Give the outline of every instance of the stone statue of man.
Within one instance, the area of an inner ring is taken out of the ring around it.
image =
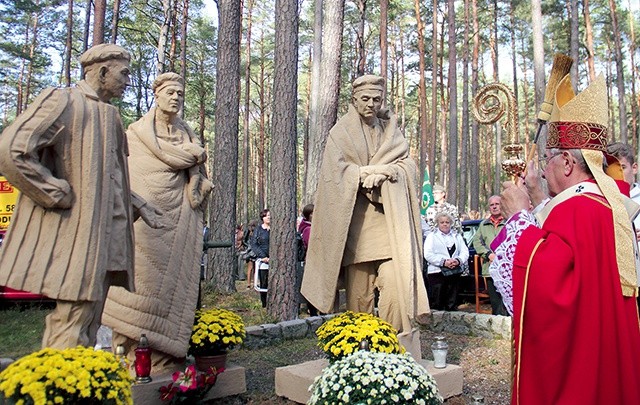
[[[202,254],[203,204],[213,185],[206,177],[205,165],[206,155],[198,137],[179,116],[184,96],[184,80],[176,73],[163,73],[152,84],[157,106],[128,128],[127,137],[130,150],[129,161],[132,190],[163,212],[163,220],[173,225],[165,229],[154,229],[141,222],[135,223],[135,293],[122,288],[110,288],[102,322],[113,329],[113,348],[122,343],[132,361],[134,359],[134,350],[142,333],[146,334],[152,349],[152,371],[156,373],[173,369],[184,362],[189,344],[198,294],[200,277],[200,259]]]
[[[0,170],[21,192],[7,236],[0,252],[0,285],[45,295],[56,300],[56,307],[46,319],[43,347],[63,348],[94,345],[107,292],[110,285],[120,285],[133,290],[133,224],[135,215],[140,215],[150,226],[159,227],[159,213],[130,192],[127,159],[127,145],[118,108],[110,104],[111,99],[120,98],[129,83],[129,53],[121,47],[110,44],[101,44],[86,51],[80,58],[85,78],[73,88],[46,88],[0,137]]]
[[[352,102],[346,115],[340,118],[329,134],[326,144],[316,198],[313,222],[307,255],[302,288],[303,295],[322,312],[330,312],[333,307],[339,276],[344,276],[347,299],[347,309],[359,312],[374,313],[374,291],[379,290],[378,312],[381,318],[389,322],[398,330],[401,343],[416,357],[420,356],[419,333],[413,329],[411,321],[429,312],[429,307],[421,274],[422,254],[422,241],[416,181],[416,165],[409,155],[408,144],[396,125],[395,117],[382,110],[384,79],[373,75],[366,75],[354,80]]]

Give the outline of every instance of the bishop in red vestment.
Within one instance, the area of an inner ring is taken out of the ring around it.
[[[582,93],[574,97],[568,76],[558,87],[554,108],[549,125],[549,135],[543,172],[552,198],[536,216],[527,211],[538,171],[531,166],[525,183],[506,184],[502,197],[503,208],[510,217],[504,232],[494,246],[498,258],[491,267],[491,274],[499,277],[501,286],[497,289],[512,299],[515,350],[512,395],[512,404],[594,404],[640,404],[640,327],[636,302],[638,278],[629,216],[637,213],[638,207],[628,203],[617,188],[614,181],[602,172],[603,151],[606,144],[606,87],[601,77]],[[558,94],[571,89],[569,96]]]

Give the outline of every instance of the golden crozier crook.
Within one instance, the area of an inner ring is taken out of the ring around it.
[[[503,151],[507,157],[502,161],[502,168],[515,181],[518,175],[525,171],[526,163],[520,156],[523,150],[523,146],[519,142],[519,127],[518,114],[515,97],[510,88],[500,82],[496,82],[485,85],[479,90],[472,103],[472,112],[474,116],[479,123],[489,125],[497,122],[507,113],[506,119],[502,126],[508,137],[509,143],[503,147]]]

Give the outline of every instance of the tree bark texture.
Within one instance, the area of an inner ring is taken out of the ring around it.
[[[594,54],[593,33],[593,29],[591,21],[590,13],[589,0],[583,0],[583,12],[585,24],[585,42],[587,53],[587,65],[588,69],[589,81],[590,82],[594,81],[596,77],[595,74],[595,59]]]
[[[118,27],[119,23],[120,1],[121,0],[114,0],[113,3],[113,16],[112,21],[111,38],[110,43],[115,44],[117,43]]]
[[[385,85],[383,95],[383,100],[386,100],[387,90],[388,84],[387,86],[388,56],[388,38],[387,34],[388,22],[388,6],[389,0],[380,0],[380,49],[381,59],[380,63],[381,75],[385,80]]]
[[[431,131],[428,142],[428,158],[429,172],[430,176],[435,176],[436,160],[436,150],[437,128],[438,117],[437,108],[437,94],[438,82],[437,78],[438,64],[438,35],[437,31],[438,19],[438,8],[437,10],[438,2],[439,1],[435,0],[432,2],[433,10],[432,25],[433,29],[432,36],[432,90]],[[435,181],[432,177],[431,181],[434,183]],[[418,0],[416,0],[416,4],[418,4]]]
[[[447,187],[447,193],[448,199],[456,205],[459,205],[458,198],[458,116],[457,105],[458,101],[457,96],[457,68],[456,60],[457,56],[456,47],[455,0],[448,0],[448,46],[449,50],[448,71],[449,113],[449,117],[448,140],[449,139],[447,164],[449,168],[449,175]]]
[[[71,52],[73,35],[73,14],[74,0],[68,0],[67,28],[67,32],[65,49],[64,62],[64,72],[65,86],[68,87],[71,85],[71,67],[70,69],[71,61]]]
[[[106,12],[106,0],[94,0],[94,18],[93,29],[92,46],[104,43],[105,14]]]
[[[162,0],[163,14],[163,20],[162,24],[160,28],[160,34],[158,38],[158,44],[157,48],[158,58],[156,71],[157,75],[159,75],[165,72],[166,50],[170,27],[171,15],[171,0]]]
[[[295,237],[296,209],[296,199],[297,81],[298,41],[298,0],[276,0],[275,31],[275,52],[273,98],[273,133],[271,147],[271,156],[279,156],[271,162],[272,193],[270,193],[269,204],[272,215],[272,222],[270,234],[270,251],[269,288],[267,299],[267,312],[279,321],[295,319],[298,313],[298,283],[291,281],[296,280],[296,241]]]
[[[215,241],[234,242],[236,216],[237,167],[238,163],[238,135],[240,80],[239,66],[240,54],[239,34],[241,22],[241,11],[240,0],[219,0],[219,28],[217,58],[215,124],[215,132],[213,160],[211,170],[215,193],[212,193],[210,216],[211,239]],[[210,250],[210,268],[212,272],[213,287],[219,291],[228,292],[235,291],[233,271],[237,263],[234,246],[230,247]]]
[[[307,169],[307,182],[306,201],[314,201],[323,153],[329,131],[336,122],[337,118],[339,93],[340,89],[340,73],[342,49],[343,22],[344,14],[344,0],[336,0],[324,2],[322,56],[321,65],[320,88],[317,101],[317,113],[311,115],[317,119],[310,124],[312,129],[309,141],[309,165]]]
[[[473,37],[473,45],[471,65],[471,94],[473,99],[477,93],[478,89],[479,53],[479,35],[477,35],[479,28],[477,4],[477,0],[471,0],[472,14]],[[479,159],[471,159],[470,164],[470,209],[479,210],[480,181],[479,174]],[[479,124],[474,118],[471,122],[471,149],[470,154],[475,157],[479,157]]]
[[[424,171],[427,164],[427,158],[433,160],[434,158],[427,149],[428,143],[428,129],[427,106],[426,84],[425,73],[426,68],[425,53],[425,46],[424,25],[421,17],[420,4],[420,0],[415,0],[414,5],[417,24],[418,44],[419,68],[419,90],[418,94],[419,100],[419,109],[420,153],[419,166],[420,170],[419,177],[424,175]],[[431,75],[435,78],[435,70]],[[435,86],[435,82],[431,85]]]
[[[305,164],[305,177],[303,191],[303,204],[313,203],[314,192],[310,192],[311,182],[311,176],[317,176],[316,166],[318,159],[312,156],[313,140],[321,136],[318,131],[318,125],[320,120],[318,107],[320,103],[321,68],[323,39],[323,0],[315,0],[313,52],[310,77],[311,75],[311,80],[309,110],[309,128],[307,140],[307,144]],[[313,182],[314,190],[317,182]],[[317,154],[316,149],[313,152]]]
[[[469,109],[463,107],[461,114],[461,149],[459,169],[460,169],[460,184],[459,182],[460,197],[458,206],[459,212],[466,212],[467,208],[467,189],[469,182],[469,174],[468,170],[469,160]],[[464,0],[464,28],[462,48],[462,106],[469,106],[469,54],[470,10],[470,0]]]
[[[570,74],[572,83],[575,89],[579,82],[578,74],[579,48],[579,25],[578,0],[571,0],[568,4],[570,11],[570,57],[573,58],[574,62],[571,67]]]
[[[532,10],[533,49],[534,78],[535,96],[535,101],[536,111],[539,111],[540,106],[544,99],[545,85],[544,52],[543,42],[542,23],[541,2],[538,0],[531,0]]]
[[[250,150],[249,146],[250,130],[250,117],[251,95],[250,91],[251,87],[251,42],[252,18],[253,0],[248,0],[246,4],[247,16],[247,24],[245,50],[245,80],[243,130],[243,165],[242,169],[243,181],[242,191],[243,199],[243,223],[248,224],[249,220],[249,206],[248,202],[249,194],[249,156]]]

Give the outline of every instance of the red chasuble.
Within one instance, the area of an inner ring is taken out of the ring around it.
[[[640,404],[640,328],[636,297],[623,297],[616,261],[612,212],[605,198],[583,192],[555,206],[541,228],[531,226],[524,230],[517,244],[513,269],[515,364],[511,404],[529,405],[594,404]]]

